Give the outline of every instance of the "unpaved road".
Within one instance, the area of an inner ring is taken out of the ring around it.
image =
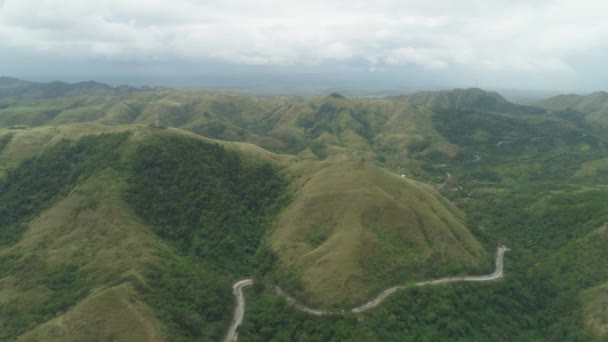
[[[450,172],[446,172],[446,177],[443,183],[438,186],[437,189],[438,190],[445,190],[443,189],[447,186],[451,186],[454,181],[454,177],[453,176]]]
[[[510,249],[503,246],[498,246],[495,258],[495,271],[489,275],[473,276],[449,277],[415,283],[414,286],[424,286],[455,282],[478,282],[495,280],[503,277],[504,253]],[[377,297],[362,305],[351,310],[354,313],[360,313],[373,308],[378,305],[393,293],[401,289],[408,287],[407,285],[403,285],[390,288],[380,293]]]
[[[237,329],[241,324],[243,320],[245,309],[245,301],[243,292],[243,288],[252,285],[255,281],[252,279],[244,279],[240,280],[233,285],[233,292],[236,298],[236,304],[232,323],[228,332],[225,339],[225,342],[232,342],[237,340]]]
[[[316,316],[331,315],[339,315],[347,313],[360,313],[371,309],[377,306],[381,303],[388,297],[399,290],[413,286],[424,286],[456,282],[479,282],[496,280],[503,276],[504,260],[504,253],[510,249],[504,246],[498,246],[495,258],[495,269],[493,273],[487,275],[473,276],[447,277],[433,280],[418,282],[412,285],[404,285],[392,287],[385,290],[376,297],[368,302],[350,310],[332,311],[328,311],[309,308],[299,303],[293,298],[288,295],[278,286],[274,286],[275,292],[279,295],[285,297],[288,303],[292,305],[299,310]],[[237,328],[242,323],[245,307],[245,301],[242,289],[254,283],[254,279],[243,279],[233,285],[234,293],[237,299],[233,321],[229,331],[224,342],[232,342],[237,340]]]

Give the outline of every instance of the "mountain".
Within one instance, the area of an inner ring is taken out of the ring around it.
[[[0,77],[0,99],[13,97],[36,98],[45,99],[69,96],[111,96],[136,92],[146,90],[146,89],[127,86],[112,87],[105,84],[93,81],[81,82],[72,84],[61,82],[40,83],[24,81],[18,79],[7,77]]]
[[[291,204],[280,214],[270,241],[278,256],[281,273],[285,273],[284,279],[297,279],[303,288],[302,299],[316,307],[342,308],[361,303],[377,292],[394,285],[449,274],[477,272],[490,268],[488,254],[466,227],[464,214],[446,200],[431,186],[405,178],[376,167],[349,162],[321,163],[300,162],[289,168],[297,170],[300,178],[297,182],[298,189]]]
[[[419,92],[408,95],[394,96],[388,98],[399,101],[406,101],[415,105],[436,108],[463,110],[472,110],[498,112],[510,112],[515,113],[519,112],[530,113],[540,113],[543,111],[533,107],[515,104],[510,102],[496,92],[491,92],[476,88],[470,88],[468,89],[459,89],[440,91],[427,91]]]
[[[229,326],[234,302],[231,286],[238,279],[254,277],[256,285],[244,291],[247,301],[245,320],[239,330],[239,340],[367,340],[603,340],[606,328],[601,309],[605,302],[604,241],[608,210],[608,143],[605,129],[557,111],[512,105],[496,94],[473,89],[421,94],[425,101],[345,97],[337,93],[314,98],[249,96],[235,93],[172,89],[72,96],[73,92],[50,98],[16,97],[0,99],[0,340],[83,340],[91,336],[116,340],[220,340]],[[484,283],[462,283],[401,289],[374,310],[356,315],[314,317],[299,311],[274,292],[274,284],[307,306],[337,311],[360,304],[389,287],[453,275],[489,273],[493,267],[492,254],[499,243],[512,249],[505,256],[505,279]],[[30,87],[30,82],[2,78],[7,88]]]
[[[608,127],[608,93],[604,92],[598,92],[587,95],[577,95],[573,94],[565,95],[560,95],[541,100],[535,104],[538,106],[554,112],[561,117],[571,120],[582,122],[592,125],[599,125],[604,128]]]
[[[132,126],[113,129],[97,125],[75,125],[11,132],[14,136],[2,151],[3,159],[12,165],[0,180],[0,297],[3,303],[0,312],[0,340],[61,340],[91,336],[124,340],[160,340],[182,338],[220,340],[228,322],[231,299],[230,280],[248,274],[257,262],[254,257],[263,234],[280,204],[285,184],[265,152],[246,146],[228,149],[186,132]]]
[[[0,152],[5,167],[0,189],[0,211],[3,215],[0,254],[4,261],[2,291],[14,318],[7,321],[9,311],[2,311],[4,338],[44,339],[94,335],[162,340],[164,336],[220,336],[229,305],[223,306],[211,319],[207,310],[218,310],[217,304],[201,301],[201,309],[189,308],[201,326],[190,327],[179,312],[162,308],[170,303],[181,311],[181,303],[168,287],[180,286],[180,278],[197,276],[204,282],[191,285],[208,287],[211,298],[221,298],[224,304],[231,302],[228,279],[246,275],[258,262],[256,255],[264,252],[262,239],[269,229],[260,215],[277,211],[283,184],[268,163],[283,168],[296,191],[289,207],[280,215],[268,244],[277,254],[277,276],[291,278],[304,267],[308,269],[299,280],[310,303],[326,300],[330,292],[318,291],[349,279],[325,305],[347,305],[364,299],[384,286],[423,278],[431,274],[449,274],[488,268],[490,257],[464,225],[464,216],[431,187],[394,175],[377,167],[276,155],[244,144],[226,143],[250,161],[239,162],[235,155],[213,146],[197,135],[174,129],[157,129],[140,126],[119,126],[115,128],[96,124],[71,124],[67,125],[0,131],[0,137],[10,137]],[[311,275],[347,267],[342,276],[309,283]],[[198,262],[200,266],[193,271],[174,270],[174,280],[163,280],[168,268]],[[290,248],[303,243],[316,250],[314,257]],[[352,191],[360,192],[357,200],[345,208],[341,203],[352,196]],[[21,270],[25,262],[38,262],[38,268]],[[292,224],[310,214],[314,218],[300,226]],[[330,216],[315,218],[319,204]],[[247,230],[226,234],[237,225]],[[23,285],[29,279],[36,279],[31,288]],[[356,251],[364,243],[365,257]],[[38,198],[30,206],[25,205],[29,198]],[[364,216],[351,215],[362,210]],[[24,314],[33,313],[26,321]],[[210,283],[210,275],[218,279]]]

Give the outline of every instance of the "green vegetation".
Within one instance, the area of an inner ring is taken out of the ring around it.
[[[183,258],[173,260],[161,255],[162,262],[147,271],[149,289],[144,296],[148,303],[159,312],[161,320],[168,322],[169,335],[178,340],[193,338],[205,340],[217,340],[225,331],[230,312],[230,305],[233,300],[230,290],[231,281],[256,272],[259,259],[255,257],[265,233],[281,205],[285,202],[285,181],[270,164],[262,163],[246,164],[236,153],[227,151],[222,146],[209,144],[190,138],[162,135],[141,146],[135,151],[127,196],[128,201],[143,220],[149,224],[160,237],[171,242]]]
[[[247,313],[239,335],[242,341],[539,340],[600,340],[608,335],[605,315],[607,268],[605,223],[608,219],[608,144],[604,127],[606,94],[558,97],[541,102],[540,108],[514,105],[497,94],[475,89],[420,93],[391,99],[356,99],[337,94],[316,98],[259,98],[234,94],[164,89],[153,91],[109,87],[92,82],[76,85],[31,83],[0,77],[0,340],[51,341],[84,340],[94,335],[101,340],[158,341],[220,340],[230,322],[233,300],[230,285],[239,278],[255,276],[257,285],[247,292]],[[310,306],[340,309],[362,303],[389,286],[450,275],[490,272],[491,254],[499,243],[509,246],[504,280],[480,284],[454,284],[402,290],[375,309],[357,316],[315,317],[297,311],[269,290],[274,283]],[[165,130],[150,128],[157,113]]]
[[[13,134],[8,133],[3,135],[0,138],[0,153],[4,148],[4,147],[9,144],[13,136]]]
[[[251,272],[253,259],[264,233],[269,227],[276,212],[284,203],[285,181],[270,164],[264,163],[250,165],[243,162],[236,153],[226,151],[222,146],[209,144],[189,138],[161,136],[153,141],[138,148],[133,158],[133,170],[129,179],[131,186],[128,192],[128,200],[142,219],[153,227],[158,235],[175,243],[180,252],[199,257],[210,267],[220,270],[231,269],[233,273],[245,275]]]
[[[485,271],[491,268],[491,258],[465,226],[462,213],[446,201],[431,187],[390,173],[377,167],[346,162],[338,163],[307,162],[309,169],[300,177],[307,181],[296,193],[290,206],[281,213],[273,233],[270,237],[271,246],[278,256],[278,269],[275,275],[277,281],[292,295],[313,306],[340,308],[356,305],[388,287],[434,276]]]
[[[20,276],[18,285],[25,291],[39,287],[43,287],[48,293],[45,299],[32,308],[24,307],[20,301],[16,301],[5,303],[0,307],[0,316],[3,320],[0,332],[0,340],[9,340],[20,334],[33,325],[38,324],[52,318],[56,314],[63,311],[88,295],[92,285],[87,281],[87,274],[74,264],[67,264],[58,268],[51,267],[42,260],[31,258],[14,264],[13,268],[0,273],[1,278],[9,274]],[[26,268],[19,270],[19,266]]]
[[[2,305],[0,312],[1,331],[0,340],[11,339],[59,314],[67,314],[74,310],[85,310],[75,305],[80,301],[101,304],[87,298],[95,295],[92,290],[101,286],[114,286],[120,279],[100,269],[90,269],[82,264],[69,263],[67,259],[51,264],[40,259],[39,253],[54,240],[34,242],[32,252],[28,254],[12,247],[20,244],[30,244],[33,218],[56,208],[80,193],[80,188],[101,174],[109,174],[114,179],[127,184],[124,197],[159,236],[171,243],[177,253],[156,246],[154,262],[147,261],[144,267],[138,266],[136,281],[127,276],[127,284],[134,282],[136,292],[128,296],[139,298],[151,307],[172,340],[218,340],[225,331],[233,299],[230,290],[230,283],[236,278],[268,269],[269,256],[267,250],[258,248],[277,211],[287,200],[285,189],[286,182],[268,162],[244,161],[237,153],[195,139],[166,134],[133,146],[128,132],[87,136],[75,141],[61,140],[44,149],[40,154],[25,160],[7,172],[0,184],[1,236],[5,249],[1,250],[0,286],[39,293],[40,299],[30,305],[16,299]],[[96,193],[95,197],[76,200],[77,205],[68,216],[77,220],[84,213],[108,210],[102,196]],[[43,325],[29,336],[55,336],[54,323],[49,320],[49,325]],[[123,296],[127,290],[118,290],[114,293]],[[87,225],[96,224],[87,220]]]
[[[240,331],[239,340],[246,341],[398,341],[402,340],[431,341],[456,340],[460,341],[521,340],[577,340],[592,341],[593,337],[581,329],[581,316],[576,312],[579,304],[575,297],[552,297],[556,290],[555,285],[512,272],[511,276],[503,281],[487,284],[454,284],[446,286],[415,288],[401,291],[378,308],[362,316],[351,316],[316,317],[302,313],[285,303],[283,299],[267,292],[248,291],[248,316]]]
[[[605,131],[608,126],[608,97],[608,93],[604,92],[597,92],[587,95],[576,95],[572,94],[566,95],[560,95],[539,101],[537,105],[541,107],[554,112],[559,116],[576,122],[580,124],[588,125],[589,128],[599,132]]]
[[[90,177],[94,172],[107,167],[115,166],[118,161],[117,148],[127,140],[129,134],[112,134],[86,137],[74,143],[67,140],[59,142],[40,155],[23,161],[18,167],[9,171],[4,179],[0,179],[0,244],[9,244],[18,240],[24,220],[31,217],[50,205],[51,201],[68,192],[70,187]]]

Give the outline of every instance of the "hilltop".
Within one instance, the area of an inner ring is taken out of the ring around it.
[[[138,88],[127,86],[112,87],[106,84],[93,81],[80,82],[72,84],[58,81],[45,83],[25,81],[9,77],[0,77],[0,99],[14,97],[48,99],[53,98],[71,96],[112,96],[124,94],[128,94],[139,91],[150,90],[150,88]]]
[[[539,113],[543,111],[529,106],[525,106],[512,103],[496,92],[485,91],[478,88],[470,88],[468,89],[460,89],[437,91],[428,91],[418,92],[408,95],[394,96],[389,98],[395,100],[408,102],[420,106],[424,106],[434,108],[438,108],[460,110],[471,110],[497,112],[507,112],[516,113],[520,112],[529,113]]]
[[[570,120],[586,123],[590,125],[599,125],[604,128],[608,127],[608,93],[604,92],[596,92],[588,95],[578,95],[574,94],[560,95],[542,100],[536,103],[538,106],[554,112],[561,117]]]
[[[280,268],[286,279],[300,283],[304,300],[318,307],[346,307],[361,303],[372,295],[390,286],[440,275],[479,271],[490,267],[490,256],[466,227],[464,214],[446,200],[433,187],[391,173],[376,167],[349,162],[319,163],[300,162],[289,168],[300,176],[296,183],[298,189],[290,206],[283,211],[279,217],[270,241],[278,257]],[[285,282],[293,288],[293,283]]]
[[[558,109],[571,104],[542,109],[511,104],[498,94],[475,89],[424,93],[396,99],[352,98],[334,94],[314,98],[249,96],[235,93],[172,89],[120,92],[92,83],[91,92],[65,92],[59,84],[53,98],[9,96],[0,100],[0,315],[1,339],[48,340],[96,335],[121,340],[219,340],[227,328],[232,304],[231,284],[242,277],[254,277],[258,285],[247,293],[247,314],[239,335],[246,340],[351,340],[358,335],[372,341],[411,339],[585,339],[601,339],[606,329],[600,313],[605,299],[606,274],[597,268],[576,266],[586,259],[603,266],[602,243],[608,218],[608,143],[606,130],[586,120],[594,113],[601,113],[602,94],[587,107],[576,97],[581,118]],[[327,309],[351,308],[389,287],[443,276],[485,273],[491,269],[491,253],[501,243],[512,249],[505,261],[505,279],[489,285],[459,284],[397,293],[378,308],[355,318],[312,318],[295,312],[270,290],[275,283],[303,303]],[[28,88],[29,82],[2,78],[7,89]],[[153,127],[157,116],[162,127]]]

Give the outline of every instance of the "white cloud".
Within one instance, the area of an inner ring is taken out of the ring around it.
[[[196,60],[210,58],[237,64],[270,65],[313,65],[326,62],[361,63],[362,69],[375,70],[384,66],[413,65],[428,70],[445,70],[455,66],[484,70],[552,72],[573,73],[576,68],[568,63],[570,56],[596,52],[608,38],[607,3],[602,1],[571,1],[563,0],[525,1],[481,1],[477,0],[445,1],[412,0],[336,1],[311,0],[307,1],[185,0],[162,1],[158,0],[0,0],[0,48],[5,55],[13,49],[28,49],[32,52],[123,60],[150,60],[183,57]]]

